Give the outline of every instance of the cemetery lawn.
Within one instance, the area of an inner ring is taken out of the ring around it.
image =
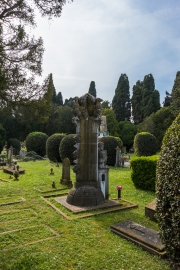
[[[131,180],[131,168],[118,168],[110,167],[109,175],[110,199],[117,198],[117,194],[116,185],[122,185],[122,198],[132,202],[138,204],[138,208],[134,208],[110,213],[95,215],[90,217],[68,220],[55,210],[42,199],[42,196],[49,194],[58,194],[69,191],[69,189],[59,190],[66,187],[59,183],[62,173],[62,164],[58,167],[53,163],[48,160],[39,161],[18,162],[18,165],[25,170],[25,174],[21,174],[18,181],[14,181],[13,175],[10,180],[10,175],[0,170],[0,270],[71,270],[75,269],[90,270],[103,270],[107,269],[112,270],[118,269],[123,270],[139,269],[148,270],[165,270],[169,268],[166,262],[162,259],[145,251],[140,247],[118,236],[110,231],[110,226],[125,220],[130,220],[152,229],[158,230],[157,224],[145,217],[145,205],[151,202],[156,197],[153,192],[139,190],[135,188]],[[51,185],[52,181],[55,181],[57,190],[53,192]],[[52,196],[49,201],[57,207],[59,206]],[[71,180],[75,182],[75,175],[71,169]],[[64,212],[71,217],[78,215],[70,214],[68,210]],[[53,168],[54,175],[50,175],[50,168]],[[62,210],[63,206],[58,208]]]

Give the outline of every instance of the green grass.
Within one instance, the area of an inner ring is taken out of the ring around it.
[[[65,187],[59,183],[62,175],[62,166],[58,167],[46,160],[42,161],[30,162],[20,162],[18,163],[26,172],[19,177],[19,182],[9,178],[9,175],[0,170],[0,178],[10,180],[10,182],[6,182],[0,181],[0,270],[59,270],[63,269],[67,270],[80,269],[104,270],[106,269],[113,270],[117,269],[124,270],[139,269],[148,270],[167,270],[169,268],[166,262],[157,256],[152,255],[132,243],[125,240],[110,231],[110,226],[117,223],[128,219],[153,229],[158,230],[157,224],[145,217],[144,209],[146,204],[150,202],[155,198],[155,194],[152,192],[137,190],[134,186],[131,180],[131,172],[130,168],[117,168],[111,167],[109,172],[110,198],[116,198],[117,194],[116,185],[122,185],[122,197],[139,205],[137,208],[104,214],[81,219],[69,220],[66,219],[52,208],[41,198],[42,192],[51,190],[51,183],[55,180],[57,189]],[[18,203],[6,205],[2,203],[20,201],[21,196],[27,200]],[[71,169],[71,180],[75,182],[75,175]],[[50,175],[50,170],[52,166],[55,175]],[[50,200],[57,206],[52,197]]]

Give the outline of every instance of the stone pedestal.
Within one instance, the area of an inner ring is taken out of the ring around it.
[[[145,206],[145,213],[146,217],[150,218],[152,221],[157,221],[155,217],[156,211],[156,199],[154,199],[154,200]]]
[[[76,160],[73,162],[76,164],[73,169],[76,174],[76,181],[73,188],[70,191],[67,197],[67,203],[77,206],[93,206],[98,205],[104,203],[104,197],[101,191],[98,180],[98,131],[100,123],[101,104],[100,103],[101,99],[97,99],[88,93],[83,96],[79,98],[78,97],[74,98],[73,109],[74,116],[73,120],[76,125],[76,140],[77,142],[75,146],[76,150],[74,154],[75,154]]]

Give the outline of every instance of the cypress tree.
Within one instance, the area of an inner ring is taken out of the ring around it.
[[[52,102],[55,103],[56,103],[56,90],[54,86],[53,80],[52,73],[50,73],[49,81],[48,88],[51,89],[52,93]]]
[[[180,106],[180,72],[179,70],[176,74],[176,76],[172,90],[172,106],[174,110],[176,116],[179,113],[180,109],[179,110]]]
[[[131,97],[132,110],[132,114],[134,123],[137,124],[141,123],[143,120],[142,109],[141,102],[142,104],[142,99],[143,83],[139,80],[135,83],[137,84],[133,86],[132,99]]]
[[[115,94],[112,101],[112,107],[115,113],[117,121],[123,121],[127,120],[130,121],[131,113],[131,105],[130,98],[129,83],[128,76],[125,74],[121,74],[121,75],[118,82],[117,87],[115,91]]]
[[[167,91],[166,90],[166,95],[164,100],[163,103],[163,107],[167,107],[171,105],[172,99],[171,94]]]
[[[95,82],[93,81],[91,81],[88,93],[94,96],[95,97],[96,97],[96,93]]]
[[[63,98],[61,92],[59,92],[56,97],[56,102],[58,106],[62,106],[63,104]]]

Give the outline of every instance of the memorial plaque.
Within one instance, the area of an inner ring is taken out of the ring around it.
[[[124,238],[133,242],[139,245],[144,249],[152,253],[153,254],[159,255],[163,257],[166,253],[165,251],[165,247],[162,243],[159,236],[159,233],[156,231],[133,222],[133,221],[128,220],[116,224],[111,226],[110,227],[111,231],[115,233],[120,236],[124,237]]]

